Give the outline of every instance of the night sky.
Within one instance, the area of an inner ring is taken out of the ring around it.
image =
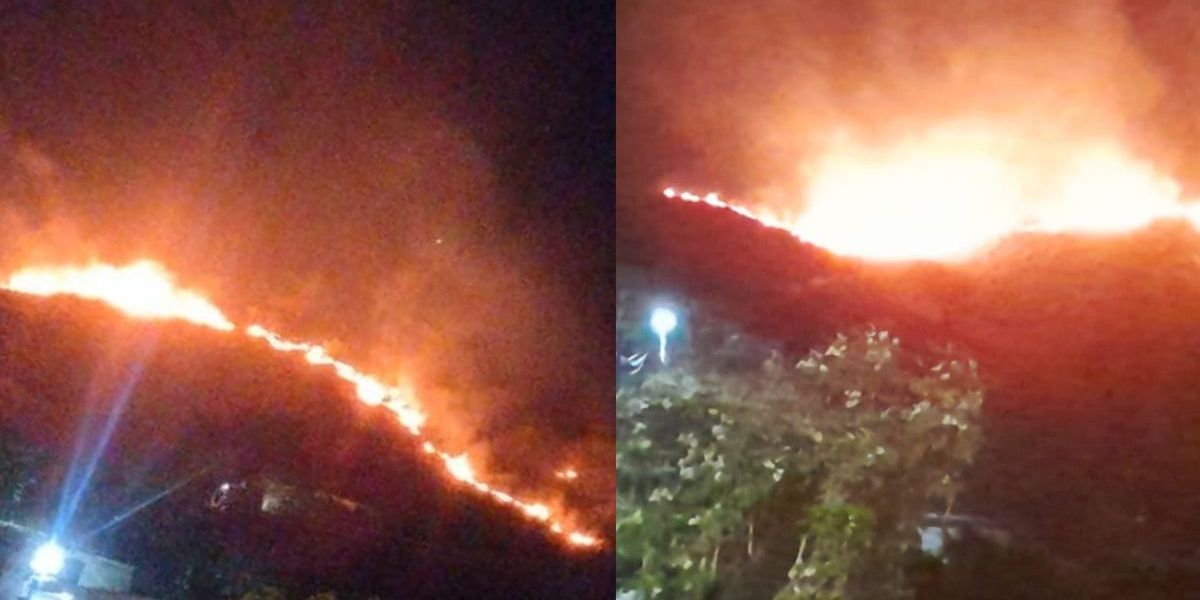
[[[214,300],[235,322],[259,321],[293,337],[325,341],[332,351],[383,377],[402,376],[417,382],[433,428],[503,481],[534,488],[565,461],[584,471],[601,518],[611,518],[613,437],[610,364],[613,323],[614,26],[612,6],[524,2],[350,3],[350,7],[282,2],[223,3],[7,2],[0,15],[0,267],[153,258]]]

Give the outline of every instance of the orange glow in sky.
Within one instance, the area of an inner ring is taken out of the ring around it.
[[[835,144],[808,166],[803,182],[789,199],[776,192],[758,202],[730,203],[713,194],[699,195],[668,188],[663,195],[725,207],[771,227],[782,228],[805,240],[842,255],[882,261],[923,259],[949,261],[965,259],[1007,235],[1022,231],[1110,234],[1134,230],[1160,219],[1182,219],[1200,225],[1200,205],[1183,201],[1179,184],[1147,163],[1132,156],[1115,143],[1083,139],[1070,144],[995,134],[983,127],[949,126],[878,148],[849,143]]]

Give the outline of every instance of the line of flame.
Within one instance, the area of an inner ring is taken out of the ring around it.
[[[263,340],[274,349],[284,352],[302,354],[309,364],[332,366],[338,376],[354,385],[360,401],[373,406],[382,406],[393,412],[405,429],[415,436],[421,436],[421,428],[425,421],[425,415],[415,408],[411,392],[402,388],[387,386],[376,379],[360,372],[350,365],[331,357],[322,346],[301,342],[288,341],[258,325],[250,325],[245,332],[251,337]],[[553,518],[550,508],[544,504],[521,500],[480,480],[465,454],[454,455],[440,449],[430,441],[423,441],[423,451],[440,459],[448,473],[455,479],[502,504],[513,506],[529,518],[542,523],[553,533],[563,537],[570,543],[577,546],[597,546],[599,542],[598,538],[580,531],[569,531],[563,523]]]
[[[715,191],[701,195],[688,191],[681,191],[673,187],[667,187],[662,190],[662,194],[665,198],[691,203],[700,203],[721,209],[728,210],[768,228],[784,231],[805,242],[815,243],[803,230],[794,223],[776,217],[768,212],[758,212],[736,202],[723,199]],[[1200,232],[1200,203],[1181,204],[1157,210],[1151,217],[1131,222],[1123,230],[1109,229],[1108,231],[1127,231],[1143,227],[1155,220],[1175,220],[1183,222]],[[1057,224],[1039,223],[1028,223],[1010,230],[1007,234],[1028,233],[1066,233],[1074,231],[1086,233],[1087,231]],[[835,249],[825,248],[838,254]],[[955,257],[944,257],[948,260]]]
[[[134,317],[154,319],[180,319],[222,331],[231,332],[237,328],[219,309],[195,292],[176,288],[169,273],[153,261],[143,260],[121,267],[96,263],[84,268],[30,268],[14,273],[2,287],[13,291],[42,296],[66,294],[102,301]],[[250,338],[262,341],[278,352],[301,354],[309,364],[320,367],[330,367],[339,378],[353,384],[357,398],[365,404],[384,407],[395,415],[399,423],[413,436],[421,437],[426,417],[417,406],[415,396],[409,389],[387,385],[347,363],[334,358],[320,345],[289,340],[255,323],[245,328],[244,333]],[[423,441],[423,451],[440,459],[447,473],[454,479],[501,504],[510,506],[575,547],[599,547],[601,539],[585,532],[570,529],[544,504],[519,499],[480,480],[465,453],[455,455],[440,449],[429,441]]]
[[[202,296],[192,291],[177,289],[167,271],[153,261],[140,260],[123,267],[94,263],[85,267],[33,268],[24,269],[11,275],[4,287],[24,293],[43,296],[67,294],[105,302],[132,316],[149,319],[180,319],[223,331],[233,331],[236,327],[221,311]]]

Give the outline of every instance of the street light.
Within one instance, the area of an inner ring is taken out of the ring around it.
[[[675,313],[669,309],[660,307],[654,310],[650,319],[650,325],[652,330],[656,333],[659,338],[660,344],[660,361],[665,365],[668,361],[666,351],[666,347],[667,335],[677,327],[678,323],[678,319]]]
[[[44,543],[35,550],[30,561],[29,566],[35,575],[41,578],[47,579],[55,577],[61,573],[65,565],[66,552],[55,540],[51,540]]]

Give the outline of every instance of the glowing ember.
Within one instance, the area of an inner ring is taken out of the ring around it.
[[[475,474],[467,459],[466,454],[457,456],[443,456],[443,460],[450,474],[456,478],[464,482],[475,482]]]
[[[60,294],[68,294],[102,301],[119,308],[131,316],[154,319],[179,319],[225,331],[232,331],[235,327],[218,309],[194,291],[177,288],[170,274],[155,262],[139,261],[124,267],[96,264],[82,268],[25,269],[12,275],[3,287],[24,293],[45,296]]]
[[[544,522],[550,518],[550,512],[547,506],[536,504],[527,504],[522,506],[523,511],[530,517]]]
[[[583,534],[573,532],[568,534],[567,538],[570,543],[582,546],[593,546],[598,544],[598,540],[594,537]],[[561,533],[561,530],[556,532]]]
[[[840,254],[876,260],[962,260],[1009,234],[1026,231],[1108,234],[1131,231],[1161,219],[1180,219],[1200,227],[1200,205],[1182,201],[1179,184],[1110,143],[1078,141],[1069,145],[994,136],[982,130],[945,127],[915,139],[876,149],[844,144],[832,149],[812,164],[803,191],[796,193],[794,214],[783,216],[767,209],[727,203],[715,194],[699,195],[670,188],[663,190],[665,197],[717,205]],[[770,198],[771,206],[788,205],[787,199]]]
[[[66,294],[102,301],[133,317],[158,319],[180,319],[223,331],[232,331],[236,328],[218,309],[196,292],[177,288],[170,273],[152,261],[140,261],[124,267],[96,264],[81,268],[29,268],[13,274],[3,286],[13,291],[44,296]],[[290,341],[259,325],[249,325],[244,331],[247,336],[264,342],[276,351],[301,355],[306,362],[316,367],[329,367],[340,378],[353,385],[356,396],[364,404],[381,407],[393,413],[401,425],[412,435],[420,436],[427,417],[419,410],[412,390],[405,387],[390,386],[344,362],[333,358],[322,346],[305,342]],[[452,455],[439,449],[433,442],[425,440],[421,445],[423,452],[440,458],[447,473],[454,479],[501,504],[510,505],[532,520],[542,523],[549,531],[574,546],[599,547],[600,539],[581,532],[568,530],[544,504],[522,501],[479,480],[466,454]]]
[[[245,329],[248,336],[266,341],[273,348],[282,352],[302,354],[308,363],[318,366],[332,366],[339,377],[353,384],[358,398],[366,404],[374,406],[382,405],[396,415],[400,423],[413,434],[419,434],[426,418],[414,405],[412,392],[403,388],[387,386],[375,379],[359,371],[350,365],[330,357],[323,347],[307,343],[288,341],[258,325],[251,325]]]

